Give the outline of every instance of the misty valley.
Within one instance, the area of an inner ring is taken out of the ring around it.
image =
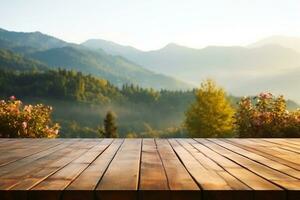
[[[158,51],[143,52],[131,47],[127,47],[103,40],[90,40],[80,45],[66,42],[39,32],[26,33],[8,31],[0,28],[0,93],[3,119],[2,123],[7,123],[10,119],[6,113],[22,113],[18,115],[10,114],[17,117],[15,138],[21,135],[30,137],[29,123],[33,124],[35,105],[41,105],[51,106],[51,111],[46,111],[41,107],[37,107],[35,117],[43,123],[57,124],[54,129],[49,128],[50,135],[55,132],[60,131],[55,137],[108,137],[106,128],[116,133],[113,137],[255,137],[296,137],[300,129],[298,105],[299,93],[294,92],[295,88],[289,86],[284,88],[288,98],[295,97],[292,101],[280,96],[287,79],[294,84],[298,84],[298,74],[299,68],[295,68],[300,61],[297,51],[285,47],[264,45],[260,41],[251,48],[233,47],[210,47],[199,50],[187,48],[172,44]],[[253,81],[249,78],[243,77],[242,73],[247,73],[250,69],[258,72],[261,66],[279,69],[285,64],[291,75],[259,77]],[[260,94],[269,85],[275,85],[284,82],[270,95]],[[216,84],[214,80],[208,79],[211,73],[215,74]],[[224,83],[226,91],[217,85],[218,83]],[[244,86],[237,90],[230,86]],[[250,98],[242,98],[243,94],[247,94]],[[46,119],[38,119],[39,113]],[[3,125],[2,130],[11,130]],[[281,55],[278,60],[274,59],[277,55]],[[37,131],[41,131],[36,122]],[[232,75],[227,75],[230,68]],[[198,86],[194,83],[199,79]],[[257,120],[263,122],[257,125]],[[286,126],[287,122],[293,125]],[[251,129],[245,128],[249,125]],[[6,137],[11,137],[2,133]]]

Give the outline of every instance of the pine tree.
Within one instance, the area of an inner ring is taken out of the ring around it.
[[[234,125],[234,111],[229,101],[227,100],[225,91],[221,88],[217,87],[213,80],[207,80],[202,83],[200,89],[196,90],[195,93],[196,100],[189,108],[186,113],[185,126],[187,130],[190,137],[224,137],[229,136],[233,133]]]
[[[116,138],[118,137],[117,130],[116,122],[116,118],[114,113],[110,111],[108,111],[104,120],[104,127],[103,136],[106,138]]]

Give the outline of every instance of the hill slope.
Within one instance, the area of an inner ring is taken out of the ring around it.
[[[272,83],[270,77],[279,77],[283,74],[288,71],[298,70],[300,67],[300,54],[292,49],[273,44],[250,48],[246,47],[233,46],[229,47],[215,46],[211,46],[201,49],[194,49],[174,44],[170,44],[163,48],[158,50],[143,52],[133,53],[128,46],[118,47],[117,50],[112,50],[116,45],[115,43],[108,48],[107,45],[105,48],[109,53],[116,54],[120,52],[119,54],[151,70],[173,76],[182,80],[191,82],[195,84],[208,77],[216,79],[217,82],[236,95],[241,95],[248,92],[265,90],[265,85]],[[285,94],[291,94],[287,97],[300,100],[300,93],[294,93],[288,88],[284,88],[278,92]],[[92,41],[88,41],[82,44],[90,48],[101,48],[101,42],[95,43],[91,45]],[[289,76],[283,75],[282,80],[286,77],[285,82],[289,82]],[[266,81],[260,85],[256,84],[256,80]],[[299,88],[300,82],[299,80],[293,87]],[[245,86],[243,87],[236,87],[238,86]]]
[[[40,32],[28,32],[30,33],[24,32],[20,32],[8,31],[0,28],[0,39],[7,42],[11,42],[16,48],[16,46],[23,47],[32,47],[38,49],[47,49],[61,47],[65,46],[70,45],[70,44],[64,41],[48,35],[43,34]]]
[[[46,65],[38,61],[23,57],[22,55],[16,54],[10,51],[2,49],[0,49],[0,69],[4,70],[13,71],[18,71],[22,72],[29,71],[44,71],[48,69]]]
[[[90,50],[85,47],[78,45],[69,43],[53,37],[38,32],[28,33],[7,31],[3,29],[0,29],[0,48],[8,49],[15,52],[20,53],[27,57],[38,60],[45,63],[51,67],[59,67],[69,69],[73,69],[88,73],[107,79],[118,86],[129,83],[137,84],[143,87],[151,87],[157,89],[168,89],[175,90],[192,88],[190,85],[176,79],[150,71],[120,56],[112,56],[101,50]]]
[[[127,83],[132,83],[137,84],[143,87],[152,87],[156,89],[160,89],[162,88],[175,90],[178,89],[186,89],[190,88],[190,86],[182,82],[176,80],[167,76],[154,73],[139,66],[130,61],[127,60],[120,56],[112,56],[100,51],[92,51],[81,48],[70,47],[55,48],[43,51],[36,52],[29,55],[33,58],[42,62],[46,63],[52,67],[59,67],[69,69],[73,69],[87,73],[92,74],[99,77],[104,78],[117,85],[120,86]]]
[[[272,71],[275,69],[288,69],[300,66],[299,54],[291,49],[282,47],[278,45],[268,45],[257,48],[250,48],[235,46],[228,47],[216,46],[211,46],[201,49],[195,49],[177,45],[172,43],[159,50],[147,51],[148,52],[139,51],[135,54],[130,51],[130,47],[122,47],[118,46],[117,50],[112,49],[117,45],[114,43],[109,47],[103,49],[114,55],[121,55],[151,70],[158,71],[167,74],[174,75],[185,80],[197,82],[204,76],[215,76],[214,72],[217,70],[218,74],[228,73],[230,69],[231,73],[237,73],[252,71],[256,71],[258,72],[268,70]],[[102,48],[101,43],[96,42],[93,46],[90,40],[82,44],[90,48]]]

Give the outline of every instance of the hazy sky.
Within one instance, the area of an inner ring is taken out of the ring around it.
[[[91,38],[100,38],[113,41],[146,50],[160,48],[170,42],[197,48],[209,45],[244,45],[271,35],[281,35],[300,36],[300,0],[168,0],[54,0],[0,0],[0,27],[5,29],[19,31],[40,31],[58,37],[67,41],[79,43]]]

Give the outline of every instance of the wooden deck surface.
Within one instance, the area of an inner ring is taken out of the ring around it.
[[[0,199],[92,199],[111,200],[118,199],[122,200],[133,199],[172,199],[176,200],[203,199],[212,200],[216,199],[225,200],[230,199],[243,200],[266,199],[275,200],[300,200],[300,139],[0,139]]]

